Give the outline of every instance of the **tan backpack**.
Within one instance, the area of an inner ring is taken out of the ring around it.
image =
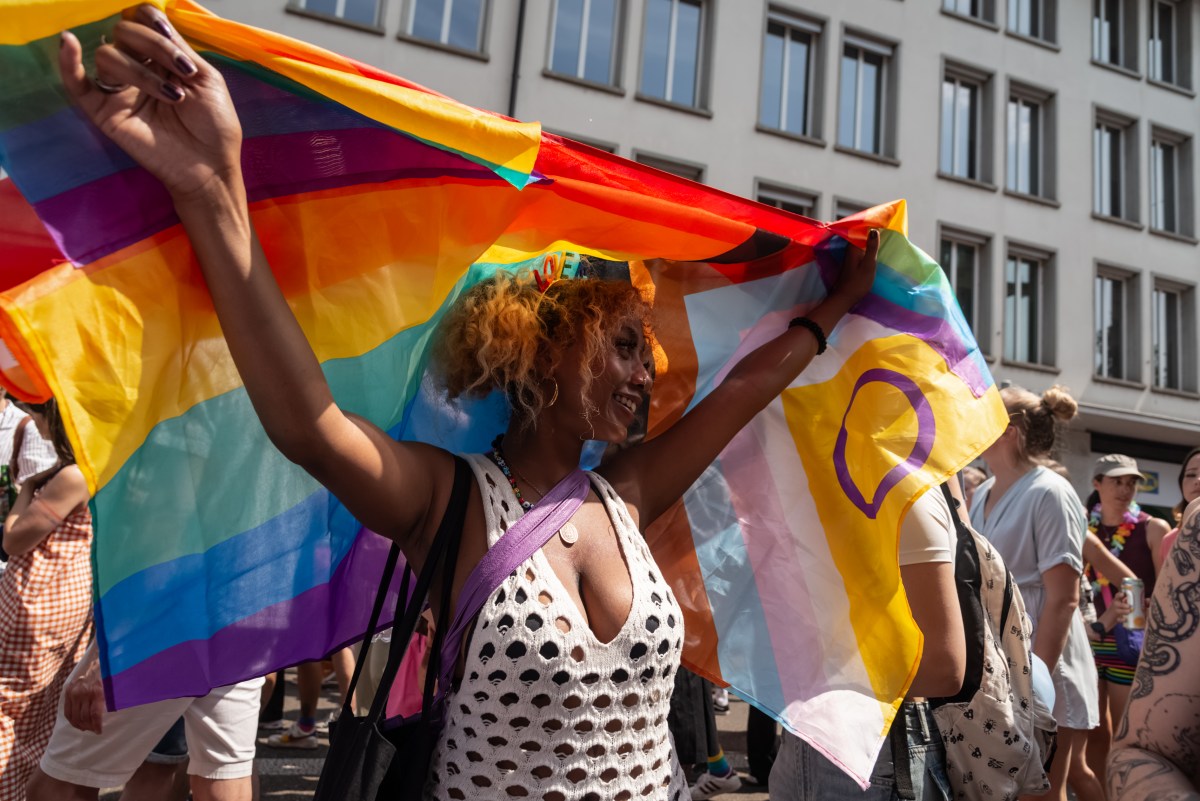
[[[1055,747],[1057,725],[1046,705],[1034,695],[1032,683],[1031,627],[1022,597],[1001,557],[986,539],[964,524],[957,513],[952,513],[958,534],[955,573],[967,642],[967,668],[963,688],[957,696],[930,701],[945,745],[947,770],[953,799],[987,799],[991,801],[1013,801],[1023,794],[1040,795],[1050,788],[1047,772]],[[946,487],[942,486],[952,511],[958,506]]]

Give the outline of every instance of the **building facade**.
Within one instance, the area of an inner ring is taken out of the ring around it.
[[[1198,270],[1195,137],[1200,124],[1196,93],[1200,0],[450,0],[209,0],[215,12],[319,44],[410,79],[469,104],[544,124],[544,128],[731,192],[828,220],[895,198],[909,200],[910,238],[944,265],[997,379],[1039,391],[1054,383],[1066,384],[1081,403],[1063,457],[1081,493],[1087,490],[1094,456],[1116,450],[1136,456],[1152,478],[1142,495],[1148,505],[1169,506],[1179,499],[1176,478],[1181,454],[1200,441],[1196,287]]]

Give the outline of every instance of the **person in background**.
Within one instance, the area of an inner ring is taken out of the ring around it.
[[[1013,386],[1000,391],[1011,421],[1003,434],[982,454],[993,476],[976,488],[970,514],[972,526],[995,546],[1022,593],[1033,628],[1032,652],[1049,668],[1054,683],[1054,716],[1058,724],[1058,745],[1050,770],[1051,791],[1044,797],[1058,801],[1067,800],[1068,775],[1073,764],[1082,768],[1072,782],[1079,801],[1103,801],[1103,789],[1096,777],[1074,754],[1083,749],[1087,731],[1098,726],[1099,710],[1096,669],[1089,650],[1087,629],[1078,611],[1081,592],[1082,554],[1087,524],[1078,498],[1069,482],[1042,463],[1055,449],[1058,423],[1068,421],[1076,415],[1077,404],[1065,388],[1055,385],[1040,396]]]
[[[58,463],[47,471],[27,477],[4,522],[3,547],[10,555],[10,566],[0,577],[0,801],[20,801],[25,798],[25,782],[39,761],[50,737],[62,686],[86,649],[91,633],[91,576],[90,553],[92,530],[87,483],[76,464],[55,400],[31,406],[31,417],[42,437],[54,445]]]
[[[1096,460],[1093,471],[1093,491],[1085,503],[1088,514],[1088,528],[1111,554],[1129,568],[1144,584],[1144,597],[1149,598],[1154,588],[1161,544],[1169,529],[1168,524],[1141,511],[1135,502],[1139,484],[1143,477],[1134,458],[1120,454],[1108,454]],[[1123,661],[1118,651],[1114,634],[1108,633],[1091,642],[1100,682],[1101,725],[1090,736],[1088,746],[1090,760],[1094,770],[1102,771],[1112,739],[1113,728],[1125,709],[1134,675],[1134,665]],[[1103,616],[1119,584],[1114,584],[1102,575],[1094,576],[1093,598],[1098,616]]]
[[[41,436],[27,413],[7,397],[7,390],[0,386],[0,522],[6,517],[19,492],[22,477],[35,476],[52,468],[58,461],[53,445]],[[0,544],[0,574],[6,569],[8,556]]]
[[[1170,549],[1179,534],[1183,512],[1190,503],[1200,496],[1200,447],[1192,449],[1183,459],[1178,479],[1178,483],[1181,496],[1181,501],[1172,509],[1177,526],[1167,533],[1164,537],[1158,553],[1157,566],[1160,572]]]
[[[1193,500],[1185,510],[1173,556],[1164,563],[1151,599],[1143,647],[1127,707],[1119,723],[1106,768],[1109,801],[1195,801],[1200,798],[1200,676],[1200,595],[1196,590],[1200,579],[1200,500]]]
[[[949,798],[951,790],[945,768],[945,749],[926,697],[950,697],[961,691],[966,669],[966,637],[954,574],[957,532],[948,503],[939,487],[929,488],[911,505],[902,522],[899,538],[900,574],[914,620],[924,636],[924,646],[917,672],[870,777],[870,788],[865,792],[837,766],[800,738],[785,731],[768,780],[771,801],[825,801],[829,799],[861,799],[865,801],[889,801],[897,797],[897,773],[907,771],[917,801],[932,801]],[[957,481],[949,481],[953,495],[962,503]],[[907,764],[898,764],[897,758],[907,758]]]

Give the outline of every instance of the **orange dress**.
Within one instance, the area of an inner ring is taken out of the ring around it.
[[[8,569],[0,577],[0,801],[20,801],[25,799],[25,785],[46,748],[54,726],[60,694],[68,675],[85,652],[91,636],[91,582],[90,549],[92,538],[92,519],[86,506],[68,516],[30,552],[10,558]]]

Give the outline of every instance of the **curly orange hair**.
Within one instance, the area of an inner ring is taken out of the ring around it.
[[[542,294],[529,272],[501,272],[469,289],[449,310],[439,326],[431,351],[431,368],[436,381],[451,400],[461,397],[483,398],[496,389],[504,390],[511,410],[522,426],[535,426],[540,413],[549,405],[545,384],[559,366],[564,348],[578,335],[584,340],[584,357],[579,367],[585,395],[609,348],[618,326],[632,322],[641,326],[647,342],[651,342],[650,307],[639,291],[627,281],[583,278],[556,281]]]

